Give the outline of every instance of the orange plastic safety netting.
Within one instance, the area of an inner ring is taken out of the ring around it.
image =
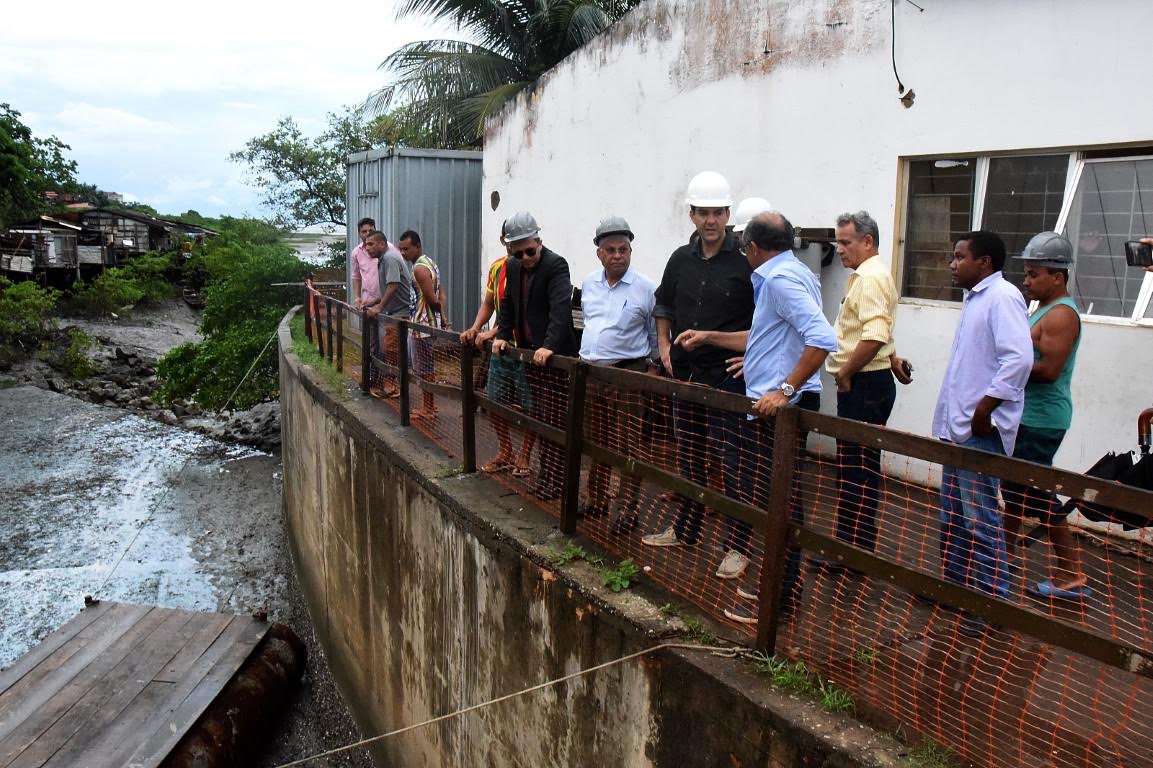
[[[818,552],[792,547],[785,556],[777,653],[798,660],[852,695],[858,716],[914,741],[929,738],[978,766],[1153,766],[1152,723],[1153,680],[917,596],[885,579],[852,570]],[[1132,649],[1135,666],[1153,650],[1153,551],[1148,536],[1117,537],[1064,522],[1074,505],[1036,490],[1003,485],[996,476],[963,473],[894,452],[881,453],[815,433],[808,435],[795,466],[789,514],[796,523],[905,567],[969,587]],[[755,634],[765,543],[763,526],[746,524],[708,501],[724,497],[765,510],[771,487],[773,436],[770,423],[732,410],[602,380],[592,373],[581,401],[584,450],[580,475],[578,532],[670,593],[671,601],[690,603],[750,642]],[[461,356],[471,355],[472,388],[477,394],[476,467],[558,516],[565,474],[564,443],[574,433],[572,376],[568,369],[490,355],[441,340],[431,349],[432,361],[410,367],[410,410],[423,407],[426,388],[435,398],[437,417],[411,421],[451,456],[462,457]],[[712,497],[672,492],[653,468],[717,493]],[[589,456],[600,448],[646,469],[633,472]],[[974,518],[968,507],[983,504],[989,518]]]

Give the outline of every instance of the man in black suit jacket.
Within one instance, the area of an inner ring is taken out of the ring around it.
[[[567,383],[562,372],[546,366],[552,354],[575,356],[578,352],[572,321],[572,286],[567,262],[560,256],[544,247],[539,236],[540,228],[530,213],[522,212],[511,217],[506,225],[510,257],[506,268],[505,295],[500,304],[497,333],[492,346],[493,354],[499,355],[510,340],[515,340],[517,348],[534,351],[529,372],[533,416],[558,428],[563,425]],[[561,495],[562,455],[558,445],[542,439],[540,453],[540,469],[534,493],[541,499],[550,500]]]

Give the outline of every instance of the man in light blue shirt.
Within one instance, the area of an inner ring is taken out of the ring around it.
[[[682,339],[679,343],[709,343],[743,353],[746,395],[755,402],[751,408],[757,416],[772,417],[782,408],[791,405],[811,410],[819,409],[821,388],[820,369],[828,354],[837,350],[836,334],[823,313],[819,280],[792,252],[794,228],[779,212],[765,212],[751,219],[742,235],[742,246],[751,269],[755,305],[750,331],[729,333],[711,332],[703,339]],[[740,495],[744,503],[767,509],[769,470],[772,463],[773,420],[751,417],[745,422],[740,473]],[[738,578],[745,573],[751,559],[751,527],[745,523],[730,519],[725,555],[717,572],[719,578]],[[799,549],[789,547],[781,601],[782,611],[791,611],[800,600]],[[752,624],[756,622],[756,611],[740,605],[724,612],[731,620]],[[804,522],[799,488],[793,494],[790,515],[795,522]],[[748,599],[756,596],[754,592],[738,589],[738,594]],[[797,443],[802,447],[807,435],[801,434]]]
[[[978,230],[962,236],[956,244],[949,266],[955,284],[967,291],[934,414],[932,433],[935,437],[968,447],[1003,455],[1012,454],[1024,406],[1024,392],[1033,364],[1033,351],[1024,299],[1020,291],[1001,277],[1007,249],[998,234]],[[1008,565],[1001,514],[998,509],[999,478],[944,465],[941,489],[941,542],[944,578],[1004,598],[1009,594]],[[972,616],[960,628],[968,634],[982,634],[986,625]]]
[[[656,284],[631,266],[633,232],[623,217],[611,216],[601,222],[593,239],[602,268],[589,274],[581,285],[581,305],[584,322],[580,357],[589,362],[640,372],[655,372],[659,356],[654,315]],[[590,390],[591,438],[609,449],[628,454],[640,441],[641,395],[594,383]],[[627,533],[636,527],[640,477],[624,474],[621,479],[617,515],[610,528],[613,533]],[[594,461],[588,478],[588,501],[582,511],[588,517],[605,516],[607,512],[611,467]]]

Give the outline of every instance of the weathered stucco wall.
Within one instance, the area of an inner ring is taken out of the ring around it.
[[[542,226],[544,243],[569,259],[575,284],[597,266],[591,238],[598,220],[609,213],[625,216],[635,230],[634,265],[658,280],[669,255],[692,231],[683,199],[692,175],[707,168],[725,174],[738,198],[762,195],[800,227],[831,227],[840,212],[867,208],[880,223],[882,253],[891,263],[900,255],[893,236],[898,207],[900,158],[920,155],[981,153],[1153,141],[1153,102],[1138,95],[1153,69],[1146,32],[1153,27],[1153,2],[1126,0],[1104,4],[1062,0],[917,3],[895,2],[896,62],[903,84],[916,92],[912,108],[902,106],[893,71],[891,0],[646,0],[603,36],[570,57],[488,123],[484,151],[484,200],[498,190],[501,206],[483,219],[483,242],[496,246],[501,220],[516,210],[533,210]],[[1087,320],[1074,389],[1077,415],[1056,464],[1082,472],[1104,452],[1133,446],[1135,414],[1149,404],[1144,398],[1119,407],[1117,391],[1087,372],[1106,369],[1120,382],[1146,381],[1153,366],[1153,328]],[[901,388],[890,426],[919,434],[928,432],[960,305],[903,302],[898,311],[896,345],[916,364],[916,384]],[[848,274],[837,261],[820,271],[828,317],[836,315]],[[834,411],[836,398],[824,396],[823,410]]]
[[[398,427],[389,410],[370,399],[326,392],[292,354],[286,325],[281,328],[281,390],[286,520],[304,594],[335,675],[366,737],[416,723],[650,647],[674,629],[656,607],[668,597],[608,593],[586,565],[557,573],[549,568],[545,547],[558,541],[554,523],[483,477],[443,477],[445,463],[414,432]],[[379,766],[411,766],[839,766],[896,764],[894,744],[847,718],[825,715],[812,705],[774,693],[746,662],[683,651],[666,651],[384,742],[373,748]]]

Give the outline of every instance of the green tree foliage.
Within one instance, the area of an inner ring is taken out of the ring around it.
[[[74,307],[83,313],[95,315],[104,315],[123,311],[133,306],[144,298],[144,291],[128,276],[123,268],[107,268],[89,283],[78,283],[72,288],[71,302]]]
[[[231,153],[230,160],[247,165],[249,181],[264,193],[262,202],[273,212],[273,223],[278,227],[288,230],[319,224],[345,227],[346,168],[348,155],[383,146],[401,146],[417,148],[462,148],[465,144],[443,141],[439,132],[428,124],[420,122],[421,113],[408,107],[391,111],[366,121],[361,110],[346,107],[342,113],[329,113],[327,129],[316,137],[307,136],[291,116],[282,117],[272,132],[250,139],[243,150]]]
[[[281,319],[290,307],[300,302],[304,290],[298,286],[279,286],[275,283],[302,283],[309,267],[297,258],[291,248],[279,241],[271,243],[246,240],[238,231],[252,230],[258,235],[268,233],[259,227],[241,227],[228,224],[225,234],[208,242],[194,267],[206,274],[205,303],[200,330],[204,338],[202,342],[185,344],[169,352],[159,363],[158,376],[161,381],[160,397],[169,402],[176,399],[195,399],[203,408],[216,409],[224,407],[245,408],[276,397],[278,390],[278,370],[275,342],[269,343]]]
[[[455,26],[472,42],[442,39],[413,42],[400,47],[383,61],[380,68],[393,77],[392,83],[370,95],[366,103],[370,110],[381,115],[402,102],[406,121],[430,128],[445,145],[480,145],[486,119],[544,73],[609,27],[640,0],[403,0],[396,16],[426,15]]]
[[[71,302],[74,307],[85,313],[103,315],[128,309],[143,301],[158,301],[172,296],[174,292],[173,278],[177,275],[171,253],[150,252],[133,258],[122,267],[105,269],[90,283],[79,283],[72,288]]]
[[[106,192],[99,189],[96,185],[87,183],[76,182],[64,186],[60,191],[71,199],[80,202],[85,202],[98,207],[109,207],[111,202]]]
[[[275,224],[288,230],[318,224],[345,225],[345,177],[346,159],[349,154],[370,149],[372,145],[365,128],[354,111],[348,110],[343,114],[329,113],[327,130],[316,137],[307,137],[292,117],[282,117],[273,131],[249,140],[244,149],[231,154],[230,159],[247,165],[250,181],[263,192],[263,203],[272,211]]]
[[[52,315],[59,294],[54,290],[42,288],[32,281],[14,283],[6,278],[0,276],[0,344],[10,348],[14,345],[27,350],[34,347],[54,329],[55,325]]]
[[[64,188],[74,183],[75,162],[67,159],[63,153],[70,148],[54,136],[45,139],[35,137],[30,129],[21,122],[19,112],[6,103],[0,103],[0,224],[4,225],[34,216],[48,209],[43,193]]]

